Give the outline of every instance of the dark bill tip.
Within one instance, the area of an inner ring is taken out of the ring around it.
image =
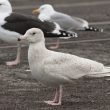
[[[18,37],[18,41],[21,41],[20,37],[19,39]]]

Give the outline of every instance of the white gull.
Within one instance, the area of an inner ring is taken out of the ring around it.
[[[32,76],[38,80],[39,81],[47,85],[47,86],[51,86],[56,88],[56,92],[55,97],[52,101],[45,101],[45,103],[52,105],[61,105],[62,99],[62,94],[63,88],[62,90],[62,85],[69,83],[72,84],[73,81],[84,76],[95,77],[101,77],[110,76],[110,67],[107,67],[105,66],[101,63],[88,59],[79,57],[74,55],[58,52],[53,51],[49,50],[45,47],[45,40],[43,32],[39,29],[37,28],[34,28],[27,30],[27,32],[17,40],[22,41],[24,40],[30,43],[28,53],[28,58],[30,69],[32,73]]]

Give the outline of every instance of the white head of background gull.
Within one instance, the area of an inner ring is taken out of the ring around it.
[[[62,95],[62,90],[63,92],[62,85],[63,85],[68,83],[73,84],[72,82],[76,79],[86,76],[99,77],[110,76],[110,67],[107,67],[105,66],[101,63],[88,59],[79,57],[74,55],[58,52],[53,51],[49,50],[45,47],[45,41],[43,33],[40,29],[36,28],[31,28],[33,29],[30,29],[22,36],[18,39],[19,41],[22,40],[28,41],[30,43],[28,53],[28,58],[29,64],[33,77],[37,79],[39,81],[47,85],[48,86],[56,87],[56,92],[54,100],[50,101],[45,101],[45,103],[52,105],[61,105]]]
[[[1,4],[0,9],[0,13],[7,14],[8,15],[12,12],[12,8],[11,5],[8,0],[0,0],[0,6]],[[1,16],[0,15],[0,17],[1,17]]]
[[[41,6],[39,7],[41,8],[34,10],[33,9],[33,13],[38,13],[39,14],[38,17],[40,19],[43,21],[46,20],[51,20],[51,16],[54,15],[55,11],[53,7],[51,6],[53,5],[46,4]]]
[[[12,8],[10,2],[7,0],[0,0],[0,39],[6,42],[10,43],[14,43],[18,44],[18,47],[16,59],[15,61],[7,62],[7,65],[18,65],[16,64],[20,63],[20,51],[21,47],[19,43],[18,43],[16,39],[20,37],[19,36],[23,35],[26,31],[27,30],[34,27],[39,28],[44,32],[45,37],[61,37],[66,36],[64,37],[68,36],[67,37],[73,36],[76,34],[68,32],[61,30],[60,26],[58,26],[58,24],[52,22],[46,21],[42,21],[36,18],[16,13],[14,13],[12,12]]]

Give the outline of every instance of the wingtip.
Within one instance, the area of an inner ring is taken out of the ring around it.
[[[87,27],[89,28],[85,28],[85,31],[91,31],[100,32],[104,32],[104,29],[101,29],[93,27]]]
[[[60,31],[62,36],[63,37],[59,37],[63,39],[68,39],[73,37],[76,38],[78,37],[78,34],[74,32],[66,31],[68,32],[64,31]]]

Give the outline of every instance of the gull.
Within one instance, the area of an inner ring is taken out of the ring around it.
[[[63,85],[68,84],[73,84],[74,80],[76,80],[80,78],[85,76],[94,77],[101,77],[110,76],[110,67],[107,67],[100,63],[99,62],[84,58],[69,54],[65,53],[57,52],[50,50],[45,47],[45,40],[43,32],[40,29],[36,28],[30,28],[32,29],[27,30],[25,34],[19,38],[18,37],[18,41],[25,41],[29,43],[28,56],[28,58],[30,69],[32,73],[32,77],[33,77],[44,84],[48,86],[51,86],[56,88],[56,91],[55,96],[53,100],[45,101],[44,102],[50,105],[61,105],[62,101],[62,99]]]
[[[71,17],[71,16],[64,13],[59,12],[54,9],[52,5],[48,4],[43,4],[45,5],[41,5],[39,8],[32,11],[33,14],[38,14],[38,18],[43,21],[46,20],[53,21],[59,24],[61,28],[67,31],[79,30],[86,31],[96,31],[103,32],[103,29],[93,28],[95,27],[90,27],[88,22],[85,20],[81,18],[75,17],[76,16]],[[57,44],[55,48],[57,48],[59,47],[59,39],[57,39]],[[54,50],[54,47],[52,47],[53,48]]]
[[[67,32],[61,29],[59,25],[57,23],[53,22],[46,21],[42,21],[39,19],[38,18],[29,16],[22,14],[12,12],[12,7],[9,1],[7,0],[0,0],[0,39],[6,42],[16,44],[18,45],[17,54],[16,59],[13,61],[6,62],[6,64],[10,66],[19,64],[20,62],[20,58],[21,44],[17,42],[18,37],[25,34],[26,30],[27,30],[34,27],[39,28],[44,32],[45,37],[71,37],[76,35],[76,33],[73,33]]]

